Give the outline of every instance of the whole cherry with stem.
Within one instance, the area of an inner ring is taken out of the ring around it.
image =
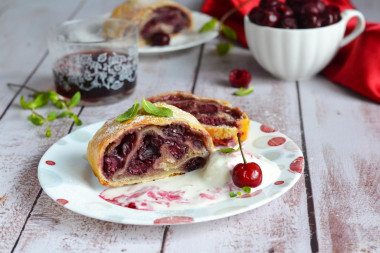
[[[241,144],[240,133],[237,134],[241,154],[243,159],[244,163],[240,163],[236,165],[233,169],[232,174],[232,179],[234,183],[236,186],[241,188],[246,187],[256,187],[260,185],[262,181],[262,171],[260,167],[257,163],[252,162],[248,163],[247,162],[244,155]]]

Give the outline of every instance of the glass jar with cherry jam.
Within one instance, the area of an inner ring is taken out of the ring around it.
[[[117,19],[98,19],[79,20],[69,21],[64,23],[57,29],[50,32],[48,41],[49,47],[49,53],[53,62],[53,73],[55,86],[58,93],[63,96],[69,99],[78,91],[81,93],[81,104],[90,105],[95,105],[113,103],[119,101],[132,93],[136,85],[138,64],[138,27],[136,23],[125,20]]]

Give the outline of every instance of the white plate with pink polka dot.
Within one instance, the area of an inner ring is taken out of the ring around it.
[[[249,194],[241,190],[242,194],[231,199],[229,191],[240,190],[230,183],[222,187],[211,187],[206,188],[198,187],[196,193],[190,197],[184,193],[188,187],[194,187],[190,183],[186,183],[175,189],[167,189],[174,182],[185,181],[181,177],[190,176],[194,173],[201,173],[202,169],[182,175],[152,182],[138,185],[114,188],[102,186],[93,174],[86,157],[87,146],[89,141],[104,122],[101,122],[86,126],[62,138],[49,148],[41,159],[38,169],[38,177],[41,185],[45,192],[55,201],[66,208],[83,215],[102,220],[119,223],[145,225],[180,224],[209,221],[234,215],[251,210],[267,203],[287,192],[301,177],[304,167],[304,160],[302,152],[294,142],[283,134],[269,127],[252,120],[249,135],[243,146],[243,150],[260,157],[264,157],[278,167],[280,172],[271,178],[266,179],[266,184],[253,189]],[[159,187],[160,183],[166,185],[165,191]],[[237,151],[236,154],[231,154],[231,159],[235,156],[234,160],[239,155]],[[112,198],[107,195],[110,191],[113,195]],[[136,198],[136,202],[131,202],[131,198]]]

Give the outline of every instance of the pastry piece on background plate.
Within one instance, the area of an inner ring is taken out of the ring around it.
[[[132,119],[122,122],[115,121],[114,119],[108,120],[97,132],[89,143],[87,151],[87,157],[94,173],[98,178],[101,184],[112,186],[119,186],[156,180],[185,173],[194,170],[201,168],[207,161],[214,147],[211,136],[194,116],[173,106],[163,103],[156,103],[155,106],[170,108],[173,112],[173,117],[159,117],[151,115],[146,115],[140,110],[137,116]]]
[[[178,3],[166,0],[161,1],[149,0],[130,0],[115,8],[110,17],[136,21],[139,26],[139,36],[140,46],[151,43],[149,42],[155,34],[166,34],[172,37],[187,29],[192,29],[193,25],[193,21],[191,11]],[[107,24],[106,22],[105,31],[110,37],[120,33],[109,27],[112,29],[107,29]]]
[[[232,107],[229,102],[222,100],[205,97],[200,97],[196,96],[191,93],[182,91],[174,91],[156,95],[146,99],[152,102],[164,102],[175,106],[185,111],[190,113],[197,118],[211,135],[215,146],[233,146],[238,144],[237,133],[241,133],[241,140],[245,141],[248,136],[250,122],[247,114],[237,107]]]

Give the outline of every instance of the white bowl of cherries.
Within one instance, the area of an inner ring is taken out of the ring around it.
[[[276,77],[286,80],[292,81],[309,79],[320,71],[329,63],[340,47],[345,46],[358,36],[365,29],[365,20],[363,15],[359,11],[353,10],[347,10],[341,13],[338,7],[333,5],[325,5],[321,0],[286,0],[286,2],[281,2],[277,0],[261,0],[259,6],[252,9],[244,19],[245,32],[249,48],[257,62],[266,70]],[[349,20],[355,17],[357,18],[357,25],[351,33],[344,37],[346,26]]]

